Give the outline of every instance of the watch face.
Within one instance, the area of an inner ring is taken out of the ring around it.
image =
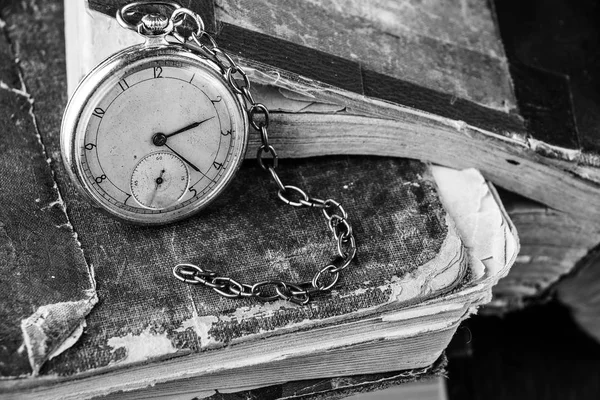
[[[220,74],[209,64],[186,51],[171,45],[156,49],[143,48],[116,56],[92,72],[80,86],[68,106],[63,123],[63,153],[73,173],[85,192],[99,205],[115,215],[128,220],[141,223],[164,223],[183,218],[205,206],[221,192],[233,176],[244,156],[247,137],[246,116],[237,97]]]

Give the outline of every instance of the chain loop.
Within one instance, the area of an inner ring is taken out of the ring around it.
[[[284,294],[289,298],[285,299],[296,304],[302,305],[306,305],[310,300],[309,294],[298,285],[289,282],[286,283],[287,287],[296,290],[288,290],[288,294]],[[279,288],[275,288],[280,298],[283,298],[281,292],[280,294]]]
[[[249,90],[249,87],[242,87],[242,95],[246,104],[245,104],[247,109],[251,108],[255,103],[254,97],[253,96]]]
[[[168,19],[174,24],[171,34],[192,50],[214,63],[220,70],[231,89],[243,99],[250,125],[260,133],[261,143],[257,151],[257,161],[262,170],[269,172],[278,189],[277,196],[289,206],[321,209],[335,242],[338,254],[334,263],[330,263],[319,269],[309,282],[295,283],[276,279],[250,284],[241,283],[230,277],[219,276],[214,272],[192,264],[178,264],[173,269],[173,275],[183,282],[191,284],[201,284],[211,288],[220,295],[227,298],[254,298],[264,302],[279,300],[285,300],[301,305],[308,304],[312,296],[330,290],[337,284],[341,272],[351,264],[357,253],[356,241],[347,213],[340,203],[332,199],[324,200],[312,197],[303,190],[295,186],[284,184],[277,173],[278,163],[278,154],[269,141],[268,129],[270,121],[269,111],[265,105],[256,102],[250,91],[250,81],[245,71],[237,64],[233,58],[219,47],[213,37],[206,32],[202,18],[192,11],[168,1],[157,1],[153,2],[138,2],[122,7],[116,16],[123,27],[136,30],[137,26],[126,20],[124,16],[128,10],[137,5],[156,3],[162,5],[173,6],[174,10]],[[182,37],[179,29],[186,17],[190,17],[197,27],[187,38]],[[264,153],[270,154],[271,158],[270,164],[265,162]],[[296,201],[289,197],[294,194],[300,198]]]
[[[259,164],[262,169],[266,171],[271,168],[275,170],[278,166],[278,158],[277,154],[275,150],[272,145],[264,146],[266,145],[261,145],[258,150],[257,155],[257,159]],[[265,165],[262,157],[264,152],[270,153],[272,156],[272,162],[273,162],[272,166],[267,166]]]
[[[260,130],[262,145],[265,146],[270,146],[268,133],[266,126],[260,126]]]
[[[355,239],[353,235],[350,235],[346,240],[341,234],[337,240],[337,245],[338,255],[344,259],[347,257],[354,258],[356,251],[356,244]],[[348,247],[347,251],[344,250],[345,247]]]
[[[342,264],[331,271],[332,272],[339,272],[343,270],[350,265],[350,264],[355,257],[357,252],[356,242],[354,236],[350,236],[349,239],[345,240],[340,236],[337,241],[337,247],[339,258],[342,262]],[[348,251],[344,251],[344,246],[346,245],[350,247],[346,250]]]
[[[273,179],[278,187],[279,190],[281,191],[285,191],[286,189],[275,170],[271,165],[270,167],[269,165],[268,170],[271,174]],[[301,203],[305,201],[304,200],[300,200]]]
[[[191,264],[179,264],[174,267],[173,271],[173,275],[178,279],[186,283],[207,285],[207,282],[217,275],[215,272],[203,269],[195,265]]]
[[[196,13],[186,8],[182,7],[175,9],[171,15],[170,20],[175,26],[173,31],[173,35],[180,41],[184,43],[190,39],[191,35],[201,35],[205,30],[205,26],[204,22],[200,16]],[[186,16],[190,17],[195,24],[196,28],[190,36],[186,37],[182,34],[180,29],[186,17]]]
[[[258,299],[262,301],[267,302],[276,300],[280,298],[278,288],[281,287],[281,292],[283,293],[288,292],[287,285],[284,281],[278,280],[273,280],[269,281],[266,281],[255,283],[252,287],[251,293]],[[268,285],[274,286],[276,294],[274,295],[263,295],[260,290],[261,287],[268,287]]]
[[[218,282],[223,282],[224,287],[222,288],[213,287],[213,290],[219,294],[224,297],[231,298],[236,298],[240,297],[240,293],[244,291],[243,285],[229,277],[216,277],[213,279],[213,283],[218,284]]]
[[[335,213],[329,221],[328,220],[328,225],[329,229],[333,234],[335,238],[342,237],[347,240],[352,234],[352,228],[348,220],[343,218],[336,214]]]
[[[301,189],[295,186],[289,185],[284,185],[284,190],[278,190],[278,197],[286,204],[295,207],[301,207],[305,206],[299,201],[294,201],[289,199],[284,195],[290,191],[294,191],[300,195],[306,203],[309,199],[307,194]]]
[[[232,62],[232,66],[226,69],[226,78],[232,89],[238,94],[243,95],[243,88],[250,88],[250,82],[248,77],[246,73],[241,68],[237,67],[229,55],[228,55],[219,49],[215,49],[226,56],[228,60]],[[235,74],[240,75],[243,82],[241,87],[235,78]]]
[[[269,113],[267,109],[263,104],[259,103],[254,103],[250,108],[248,112],[249,116],[250,122],[253,128],[262,133],[262,128],[264,128],[265,132],[269,125]],[[257,121],[256,116],[257,118],[258,114],[264,114],[264,121]],[[263,144],[269,144],[265,142],[263,138]]]
[[[317,272],[313,278],[312,283],[313,287],[317,288],[320,291],[328,291],[335,286],[339,278],[339,272],[337,271],[334,272],[336,269],[335,265],[329,264],[324,267]],[[328,284],[323,286],[319,285],[319,280],[324,272],[330,272],[333,276],[332,281]]]
[[[304,201],[302,198],[299,202],[303,204],[304,206],[308,207],[321,208],[326,208],[325,201],[320,199],[315,198],[311,198],[309,197],[308,201]]]
[[[335,218],[332,216],[337,214],[329,214],[328,209],[337,208],[338,211],[340,211],[341,215],[337,215],[343,219],[347,219],[348,217],[347,213],[346,212],[343,208],[340,203],[332,199],[329,199],[325,201],[325,208],[323,209],[323,213],[324,215],[327,219],[329,221],[333,218]]]
[[[194,31],[189,39],[196,44],[199,48],[208,53],[211,57],[215,57],[215,53],[209,49],[219,48],[217,44],[213,37],[206,32],[202,32],[199,36]],[[210,47],[207,46],[200,41],[205,38],[209,41]]]

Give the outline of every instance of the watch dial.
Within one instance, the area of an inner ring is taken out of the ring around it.
[[[78,127],[78,165],[84,185],[97,202],[115,214],[139,222],[158,223],[179,219],[207,203],[223,189],[239,164],[245,150],[245,117],[237,99],[222,78],[202,65],[191,62],[150,60],[121,70],[118,75],[105,80],[96,90],[84,107]]]

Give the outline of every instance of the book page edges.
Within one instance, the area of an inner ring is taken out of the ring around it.
[[[313,100],[305,104],[304,108],[290,107],[296,114],[316,113],[325,116],[335,116],[339,119],[335,123],[345,127],[360,124],[372,125],[386,119],[393,121],[410,121],[409,126],[399,127],[385,127],[384,133],[391,129],[414,130],[414,123],[421,123],[443,131],[443,139],[450,142],[461,141],[460,135],[468,136],[469,142],[477,141],[498,150],[500,158],[527,158],[529,153],[541,154],[547,158],[544,168],[550,168],[549,173],[563,175],[554,170],[565,171],[582,180],[576,180],[578,191],[572,191],[571,197],[559,200],[556,193],[535,191],[531,187],[531,181],[517,184],[507,178],[517,173],[510,165],[503,165],[504,172],[486,170],[487,175],[507,188],[562,210],[577,208],[581,203],[580,198],[592,196],[600,179],[600,163],[587,153],[556,148],[552,152],[542,151],[542,145],[529,141],[520,131],[498,133],[472,126],[462,121],[439,116],[428,112],[350,92],[299,76],[294,76],[277,68],[232,55],[248,74],[254,89],[264,86],[275,86],[280,90],[281,100]],[[68,54],[79,54],[67,63],[68,91],[70,95],[84,75],[105,58],[126,47],[142,42],[142,38],[134,32],[123,29],[110,17],[99,12],[86,10],[82,6],[78,13],[79,21],[75,23],[67,19],[65,25]],[[437,161],[430,158],[412,143],[407,146],[390,146],[386,154],[381,144],[374,144],[375,150],[365,147],[363,152],[376,154],[410,157],[406,149],[419,153],[415,157],[454,166],[454,161],[443,157]],[[279,151],[279,157],[311,157],[315,151],[322,153],[327,146],[297,147],[292,152],[284,139]],[[257,136],[251,134],[249,155],[254,154],[260,141]],[[485,170],[488,164],[476,160],[475,165]],[[352,116],[370,117],[368,121],[352,119]],[[295,125],[303,122],[286,120],[285,125]],[[347,149],[337,149],[336,153],[351,154]],[[92,38],[89,42],[83,42],[86,35]],[[65,8],[73,7],[70,2],[65,2]],[[360,138],[348,141],[364,140],[363,134]],[[513,150],[507,152],[506,144]],[[429,132],[431,136],[441,132]],[[465,163],[459,163],[461,167],[466,167]]]
[[[81,374],[77,380],[44,378],[34,382],[38,389],[29,387],[24,382],[16,381],[13,386],[27,388],[29,392],[19,392],[21,399],[75,399],[102,396],[119,391],[134,391],[169,382],[192,379],[196,388],[212,388],[217,389],[238,387],[259,382],[263,385],[275,384],[292,379],[308,379],[326,376],[347,375],[352,372],[339,370],[351,368],[356,373],[372,373],[388,371],[393,364],[398,370],[425,367],[437,359],[468,310],[462,309],[413,320],[383,321],[379,319],[352,322],[344,331],[344,335],[339,335],[339,328],[334,326],[316,330],[302,331],[297,334],[240,344],[227,350],[191,354],[185,357],[178,357],[164,360],[158,363],[139,363],[128,368],[111,369],[107,368]],[[300,364],[306,365],[311,360],[318,360],[314,368],[297,370],[291,368]],[[341,361],[354,359],[358,352],[364,353],[360,358],[366,366]],[[363,340],[372,331],[378,332],[379,339]],[[378,353],[379,357],[369,358],[366,354]],[[334,363],[328,366],[324,365],[325,361]],[[422,344],[415,347],[415,341]]]
[[[318,111],[327,113],[347,109],[359,115],[398,119],[397,112],[413,114],[418,118],[426,118],[469,135],[476,132],[527,147],[528,143],[518,135],[511,137],[500,135],[470,126],[462,121],[456,121],[412,108],[370,98],[296,75],[297,82],[291,78],[288,73],[277,68],[232,55],[234,59],[241,65],[249,76],[253,84],[274,86],[281,89],[282,96],[290,100],[307,101],[312,98],[313,102],[324,106]],[[129,46],[140,43],[144,40],[137,34],[120,27],[114,19],[99,12],[83,9],[76,11],[79,21],[75,22],[65,19],[65,28],[67,54],[79,54],[67,65],[68,85],[68,93],[72,94],[80,80],[99,63],[111,55]],[[368,109],[361,108],[358,103],[364,103],[366,100],[369,104]],[[299,110],[303,112],[316,111],[309,107]],[[70,2],[66,2],[65,6],[68,10]],[[90,42],[84,42],[86,34]],[[82,31],[87,31],[83,36],[79,36]]]
[[[506,276],[516,259],[520,247],[518,235],[514,226],[502,204],[494,187],[475,169],[457,170],[439,166],[432,166],[432,172],[436,180],[442,202],[446,210],[453,218],[471,257],[471,266],[476,282],[488,284],[490,289],[502,278]]]

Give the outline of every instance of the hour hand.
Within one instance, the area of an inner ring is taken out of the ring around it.
[[[200,125],[205,122],[214,118],[214,116],[209,118],[208,118],[198,122],[193,123],[174,132],[169,134],[164,135],[166,139],[167,138],[171,137],[189,130],[194,128]]]

